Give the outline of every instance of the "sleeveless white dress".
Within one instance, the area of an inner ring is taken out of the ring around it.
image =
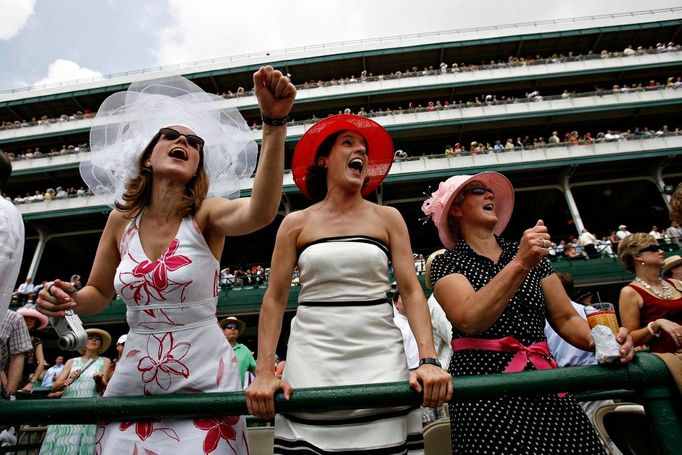
[[[130,222],[121,240],[120,249],[121,262],[116,270],[115,289],[127,306],[127,321],[130,329],[124,351],[104,395],[108,397],[236,391],[241,391],[237,360],[215,317],[218,291],[219,263],[214,257],[194,219],[188,216],[182,220],[177,235],[163,254],[154,261],[147,258],[140,241],[136,219]],[[237,416],[188,420],[165,419],[148,422],[114,422],[98,425],[96,448],[97,455],[140,454],[248,454],[248,447],[244,418]]]
[[[284,378],[295,388],[407,381],[409,374],[400,330],[394,325],[392,308],[386,299],[390,287],[388,276],[388,249],[380,240],[362,236],[344,236],[322,239],[305,246],[299,253],[298,263],[302,288],[299,295],[299,306],[291,327]],[[319,453],[350,454],[415,454],[424,453],[420,412],[406,407],[391,407],[384,409],[364,409],[323,413],[300,413],[275,416],[275,454],[315,454]]]

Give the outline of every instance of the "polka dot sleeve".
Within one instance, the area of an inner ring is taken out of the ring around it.
[[[458,269],[456,261],[453,261],[451,257],[452,253],[453,252],[449,251],[437,256],[432,262],[431,267],[431,273],[432,287],[443,277],[453,273],[458,273]]]
[[[535,268],[538,273],[540,280],[554,273],[555,272],[550,262],[547,258],[543,258],[540,262]]]

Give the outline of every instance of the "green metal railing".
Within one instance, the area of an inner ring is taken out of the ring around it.
[[[612,391],[612,395],[634,392],[643,405],[656,437],[661,454],[682,454],[682,427],[678,416],[680,396],[664,363],[652,354],[638,353],[632,363],[623,367],[588,366],[507,374],[459,377],[454,380],[456,401],[496,397],[507,394],[523,394],[565,392],[589,392]],[[3,403],[0,407],[0,424],[91,423],[98,421],[108,421],[156,419],[161,417],[188,418],[227,415],[248,414],[243,392],[159,396],[54,400],[21,400]],[[288,402],[284,400],[282,394],[276,395],[276,408],[278,413],[297,412],[316,412],[347,409],[386,407],[388,402],[392,406],[419,405],[421,397],[404,382],[380,384],[297,389]]]

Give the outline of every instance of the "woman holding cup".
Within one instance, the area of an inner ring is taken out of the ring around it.
[[[635,273],[635,279],[620,291],[619,308],[622,325],[629,329],[635,346],[649,346],[652,352],[673,352],[682,349],[682,293],[676,289],[671,279],[660,278],[659,274],[664,263],[663,254],[653,236],[645,233],[634,233],[621,240],[618,251],[619,257],[628,271]]]

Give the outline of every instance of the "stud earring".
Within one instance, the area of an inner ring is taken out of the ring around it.
[[[145,162],[145,166],[150,167],[151,167],[151,164],[150,160],[148,160]]]
[[[642,260],[641,265],[645,265],[645,262],[643,261]]]

